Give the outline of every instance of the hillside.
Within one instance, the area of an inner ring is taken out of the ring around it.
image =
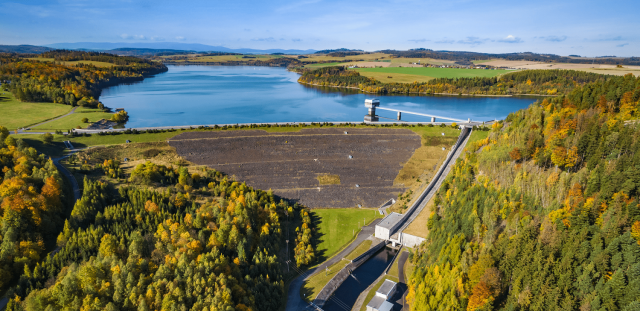
[[[640,133],[637,121],[640,102],[640,78],[628,75],[588,83],[576,88],[567,95],[538,101],[528,109],[511,114],[504,122],[495,124],[488,138],[468,147],[464,159],[459,160],[437,194],[435,207],[428,221],[429,233],[427,240],[412,257],[417,267],[411,277],[407,299],[413,310],[639,310],[640,302],[640,212],[638,205],[640,190]]]
[[[99,107],[97,99],[104,87],[126,82],[140,81],[146,76],[167,71],[167,67],[162,64],[133,57],[125,57],[102,53],[58,50],[43,53],[37,58],[27,58],[10,54],[0,55],[0,81],[4,81],[1,89],[11,91],[17,100],[25,102],[50,102],[75,106]],[[64,62],[77,62],[69,65]]]

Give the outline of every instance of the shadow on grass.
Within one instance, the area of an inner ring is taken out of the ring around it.
[[[312,301],[312,299],[308,298],[313,294],[311,290],[311,288],[307,287],[308,283],[307,285],[306,281],[300,289],[300,294],[304,299],[304,300],[308,302]]]
[[[63,156],[65,151],[66,147],[63,141],[55,141],[49,144],[44,143],[41,139],[31,138],[21,138],[21,140],[29,146],[35,148],[39,152],[53,158],[57,158]],[[74,147],[79,149],[80,148],[84,148],[88,146],[80,143],[74,143]]]
[[[327,256],[326,250],[318,250],[317,247],[319,245],[324,241],[322,238],[325,234],[320,233],[318,230],[322,222],[321,218],[316,213],[311,210],[310,215],[312,223],[312,228],[316,229],[314,236],[313,234],[313,239],[312,244],[316,246],[316,263],[321,263],[329,259]]]

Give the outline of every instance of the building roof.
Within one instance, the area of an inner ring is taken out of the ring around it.
[[[379,288],[377,292],[382,294],[386,296],[388,296],[391,291],[393,290],[396,285],[396,283],[392,281],[387,279],[387,281],[386,279],[380,288]]]
[[[404,215],[398,213],[392,212],[392,213],[383,218],[376,226],[379,226],[387,229],[391,229],[397,222],[401,220]]]
[[[382,297],[378,296],[374,296],[369,302],[366,307],[370,307],[374,309],[379,310],[380,306],[387,301]]]
[[[393,307],[393,303],[392,303],[388,301],[384,301],[380,307],[377,309],[380,311],[391,311]]]

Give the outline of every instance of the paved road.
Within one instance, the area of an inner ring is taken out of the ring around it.
[[[63,159],[68,157],[79,150],[75,149],[70,152],[70,153],[63,157],[59,158],[52,159],[55,165],[58,169],[69,181],[72,187],[74,195],[74,203],[81,198],[81,192],[77,181],[75,178],[59,161]]]
[[[323,270],[341,260],[345,257],[359,245],[373,234],[375,230],[375,225],[382,219],[376,219],[370,224],[362,228],[362,229],[354,241],[338,254],[318,266],[307,271],[302,275],[299,276],[289,285],[286,311],[297,311],[304,310],[310,305],[300,297],[300,290],[304,281],[312,275],[316,271]]]
[[[397,304],[401,304],[403,306],[402,310],[409,310],[409,307],[405,300],[407,292],[408,286],[406,278],[404,274],[404,265],[406,261],[408,258],[409,252],[405,250],[399,255],[398,262],[398,272],[399,284],[403,284],[405,289],[402,295],[398,301],[396,301]]]

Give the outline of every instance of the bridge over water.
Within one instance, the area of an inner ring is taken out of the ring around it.
[[[380,118],[389,119],[376,115],[376,110],[383,110],[397,112],[397,117],[396,121],[402,122],[402,114],[409,114],[421,116],[430,118],[430,123],[436,123],[436,120],[440,119],[447,120],[451,122],[455,122],[461,125],[466,125],[470,126],[482,124],[484,122],[472,121],[469,117],[465,120],[458,117],[448,117],[425,113],[421,113],[409,111],[383,107],[380,106],[380,101],[377,99],[365,99],[365,107],[368,108],[368,114],[364,118],[364,122],[369,123],[379,122]]]

